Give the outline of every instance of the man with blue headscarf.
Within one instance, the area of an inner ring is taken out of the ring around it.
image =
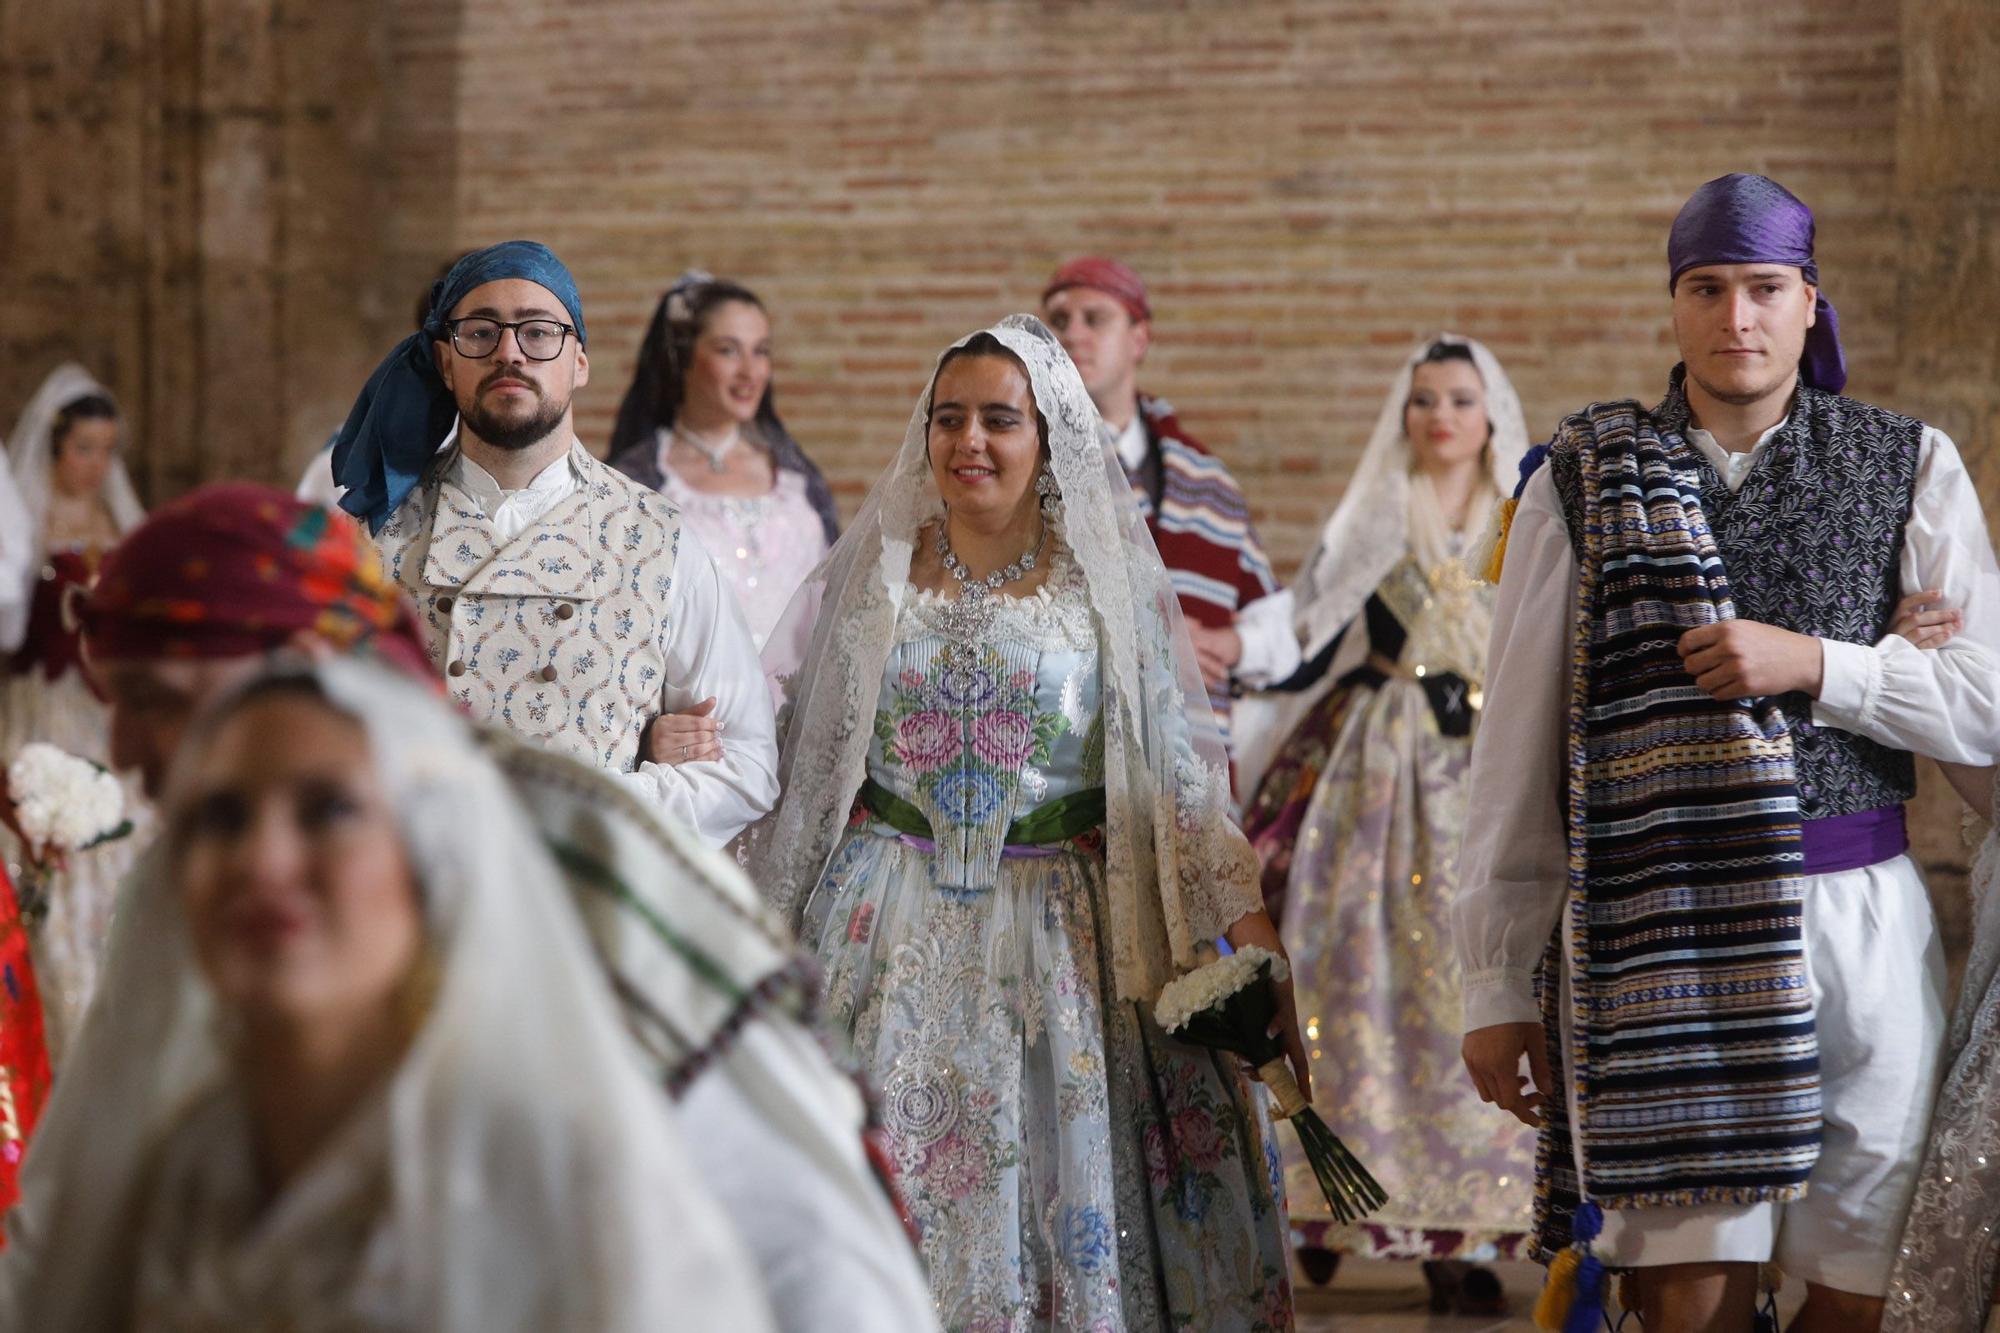
[[[1565,420],[1519,497],[1505,545],[1455,925],[1465,993],[1466,1063],[1484,1098],[1543,1128],[1537,1231],[1549,1252],[1573,1247],[1583,1306],[1599,1267],[1630,1267],[1649,1329],[1750,1329],[1761,1261],[1808,1285],[1794,1330],[1869,1329],[1879,1322],[1939,1073],[1944,977],[1937,927],[1903,827],[1917,755],[1975,765],[2000,755],[2000,580],[1977,495],[1952,441],[1925,424],[1843,396],[1846,364],[1814,255],[1811,210],[1767,177],[1734,174],[1703,184],[1675,219],[1668,246],[1672,322],[1681,357],[1660,404],[1598,403]]]
[[[712,562],[671,504],[599,462],[575,439],[572,394],[588,383],[587,336],[580,297],[569,271],[545,245],[510,241],[467,253],[437,283],[423,328],[399,345],[369,379],[334,446],[334,472],[344,491],[340,504],[374,531],[390,573],[417,601],[431,654],[451,696],[477,717],[621,776],[649,804],[721,846],[771,807],[776,797],[774,718],[752,637]],[[456,422],[457,440],[440,453]]]

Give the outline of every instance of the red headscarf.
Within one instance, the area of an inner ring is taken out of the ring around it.
[[[1147,290],[1143,281],[1135,271],[1116,259],[1106,256],[1085,256],[1071,261],[1057,270],[1045,288],[1042,297],[1044,304],[1057,292],[1073,287],[1088,287],[1105,293],[1118,301],[1136,323],[1149,321],[1151,316]]]
[[[427,681],[436,679],[415,614],[383,569],[379,554],[353,520],[269,487],[235,482],[204,486],[154,512],[105,556],[95,587],[74,606],[92,656],[99,659],[236,657],[271,651],[300,631],[313,633],[345,651],[369,652]]]

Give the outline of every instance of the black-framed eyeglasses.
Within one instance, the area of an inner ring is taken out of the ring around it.
[[[532,361],[549,361],[559,356],[565,347],[567,338],[576,329],[557,321],[537,319],[510,323],[482,317],[468,317],[448,322],[446,326],[453,346],[459,354],[470,359],[485,359],[496,351],[506,330],[513,330],[522,354]]]

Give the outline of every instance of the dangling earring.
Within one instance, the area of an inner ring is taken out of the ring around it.
[[[1060,496],[1060,488],[1049,466],[1045,462],[1037,474],[1035,485],[1042,509],[1052,512]]]

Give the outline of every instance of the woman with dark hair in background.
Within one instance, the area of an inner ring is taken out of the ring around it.
[[[830,490],[818,469],[789,435],[775,410],[771,376],[770,320],[754,292],[691,269],[664,294],[652,318],[614,428],[609,462],[621,472],[669,497],[710,552],[735,593],[758,648],[764,648],[792,595],[837,539],[838,525]]]
[[[0,695],[0,775],[25,744],[42,741],[102,766],[109,760],[108,715],[83,674],[76,630],[63,616],[63,600],[71,588],[86,588],[94,581],[100,557],[145,516],[120,459],[125,425],[110,393],[77,364],[55,368],[25,407],[10,438],[9,464],[25,513],[32,553],[18,603],[26,617],[1,617],[0,650],[11,650]],[[49,1047],[57,1061],[81,1017],[91,992],[117,883],[131,860],[133,843],[128,840],[69,855],[66,866],[46,877],[44,900],[23,904],[46,1016]]]
[[[1334,1227],[1296,1143],[1285,1140],[1288,1192],[1302,1267],[1315,1280],[1328,1280],[1338,1252],[1424,1260],[1434,1309],[1497,1314],[1505,1305],[1496,1279],[1462,1261],[1511,1254],[1530,1225],[1533,1135],[1492,1115],[1458,1073],[1460,984],[1448,940],[1472,736],[1479,713],[1492,598],[1471,549],[1515,475],[1527,441],[1519,400],[1497,362],[1480,343],[1446,334],[1420,344],[1401,367],[1359,466],[1296,585],[1297,626],[1305,661],[1271,731],[1286,739],[1254,789],[1243,823],[1263,863],[1265,903],[1289,945],[1316,1085],[1340,1091],[1322,1109],[1330,1128],[1370,1164],[1390,1202],[1362,1224]]]

